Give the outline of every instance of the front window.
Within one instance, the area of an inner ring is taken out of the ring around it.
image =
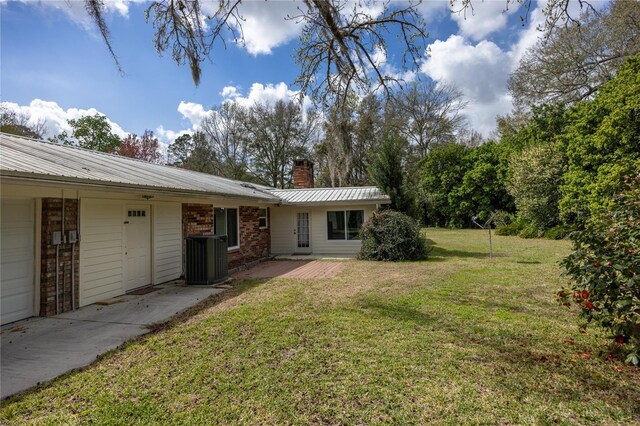
[[[238,208],[214,208],[214,235],[227,235],[228,248],[239,248],[238,219]]]
[[[260,229],[266,229],[268,226],[268,220],[267,209],[265,208],[260,208],[259,210],[258,208],[259,225]]]
[[[345,211],[327,211],[327,236],[328,240],[360,240],[359,232],[364,220],[364,210],[349,210]]]

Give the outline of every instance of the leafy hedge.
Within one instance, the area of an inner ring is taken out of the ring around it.
[[[361,231],[362,246],[358,258],[365,260],[388,261],[413,261],[425,259],[427,254],[425,242],[420,233],[420,228],[416,221],[410,217],[399,212],[390,210],[379,211],[374,212],[364,224]]]
[[[580,307],[581,315],[588,322],[595,322],[609,331],[613,340],[621,345],[628,345],[627,363],[640,364],[640,174],[634,178],[629,179],[627,189],[615,199],[609,211],[598,220],[590,221],[584,230],[571,234],[574,244],[573,253],[562,262],[567,274],[571,279],[571,289],[562,289],[558,295],[563,304],[568,305],[575,303]]]

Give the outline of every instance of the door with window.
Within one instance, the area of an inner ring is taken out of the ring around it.
[[[150,226],[150,206],[127,206],[125,210],[125,219],[124,223],[125,235],[125,271],[124,290],[129,291],[136,288],[151,284],[151,249]]]
[[[310,230],[310,215],[308,211],[301,212],[296,212],[296,222],[294,230],[295,244],[295,253],[304,254],[311,253]]]

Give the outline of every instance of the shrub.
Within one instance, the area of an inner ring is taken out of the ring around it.
[[[501,225],[497,226],[496,231],[496,235],[507,236],[516,236],[520,234],[526,225],[522,220],[518,219],[513,222],[509,224]]]
[[[425,242],[420,235],[420,228],[415,220],[399,212],[391,210],[386,210],[381,212],[374,212],[363,225],[361,232],[362,245],[358,258],[365,260],[390,261],[422,260],[426,258],[426,249]]]
[[[544,232],[543,237],[547,239],[553,240],[557,240],[564,239],[568,237],[572,231],[571,227],[564,225],[559,225],[548,230]]]
[[[534,225],[529,223],[529,224],[525,225],[522,229],[517,235],[521,238],[527,239],[534,238],[538,238],[542,236],[542,231]]]
[[[572,301],[580,306],[581,315],[588,322],[596,323],[608,330],[616,343],[629,345],[627,363],[640,364],[640,175],[628,180],[627,189],[615,199],[610,210],[596,221],[590,221],[584,230],[573,233],[571,237],[574,243],[573,253],[561,262],[571,280],[570,290],[562,289],[558,295],[563,304],[570,305]]]

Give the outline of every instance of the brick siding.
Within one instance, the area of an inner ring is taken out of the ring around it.
[[[61,231],[62,217],[62,199],[54,198],[42,198],[41,227],[41,263],[40,286],[40,316],[56,315],[56,246],[52,244],[52,235],[54,231]],[[79,298],[79,243],[74,244],[64,243],[59,245],[58,291],[58,312],[60,313],[72,310],[72,285],[71,281],[72,269],[74,267],[75,305],[78,308]],[[64,199],[64,222],[65,238],[69,230],[78,230],[77,214],[78,210],[78,201],[74,199]],[[75,257],[73,266],[71,260]],[[75,253],[72,257],[72,249]]]
[[[182,204],[183,236],[185,238],[195,236],[207,235],[213,233],[213,205],[209,204]]]
[[[267,208],[267,223],[268,225],[266,229],[260,229],[258,207],[252,207],[242,206],[239,208],[240,230],[240,245],[239,249],[229,252],[229,268],[236,268],[247,263],[269,256],[270,252],[270,224],[270,209]]]

